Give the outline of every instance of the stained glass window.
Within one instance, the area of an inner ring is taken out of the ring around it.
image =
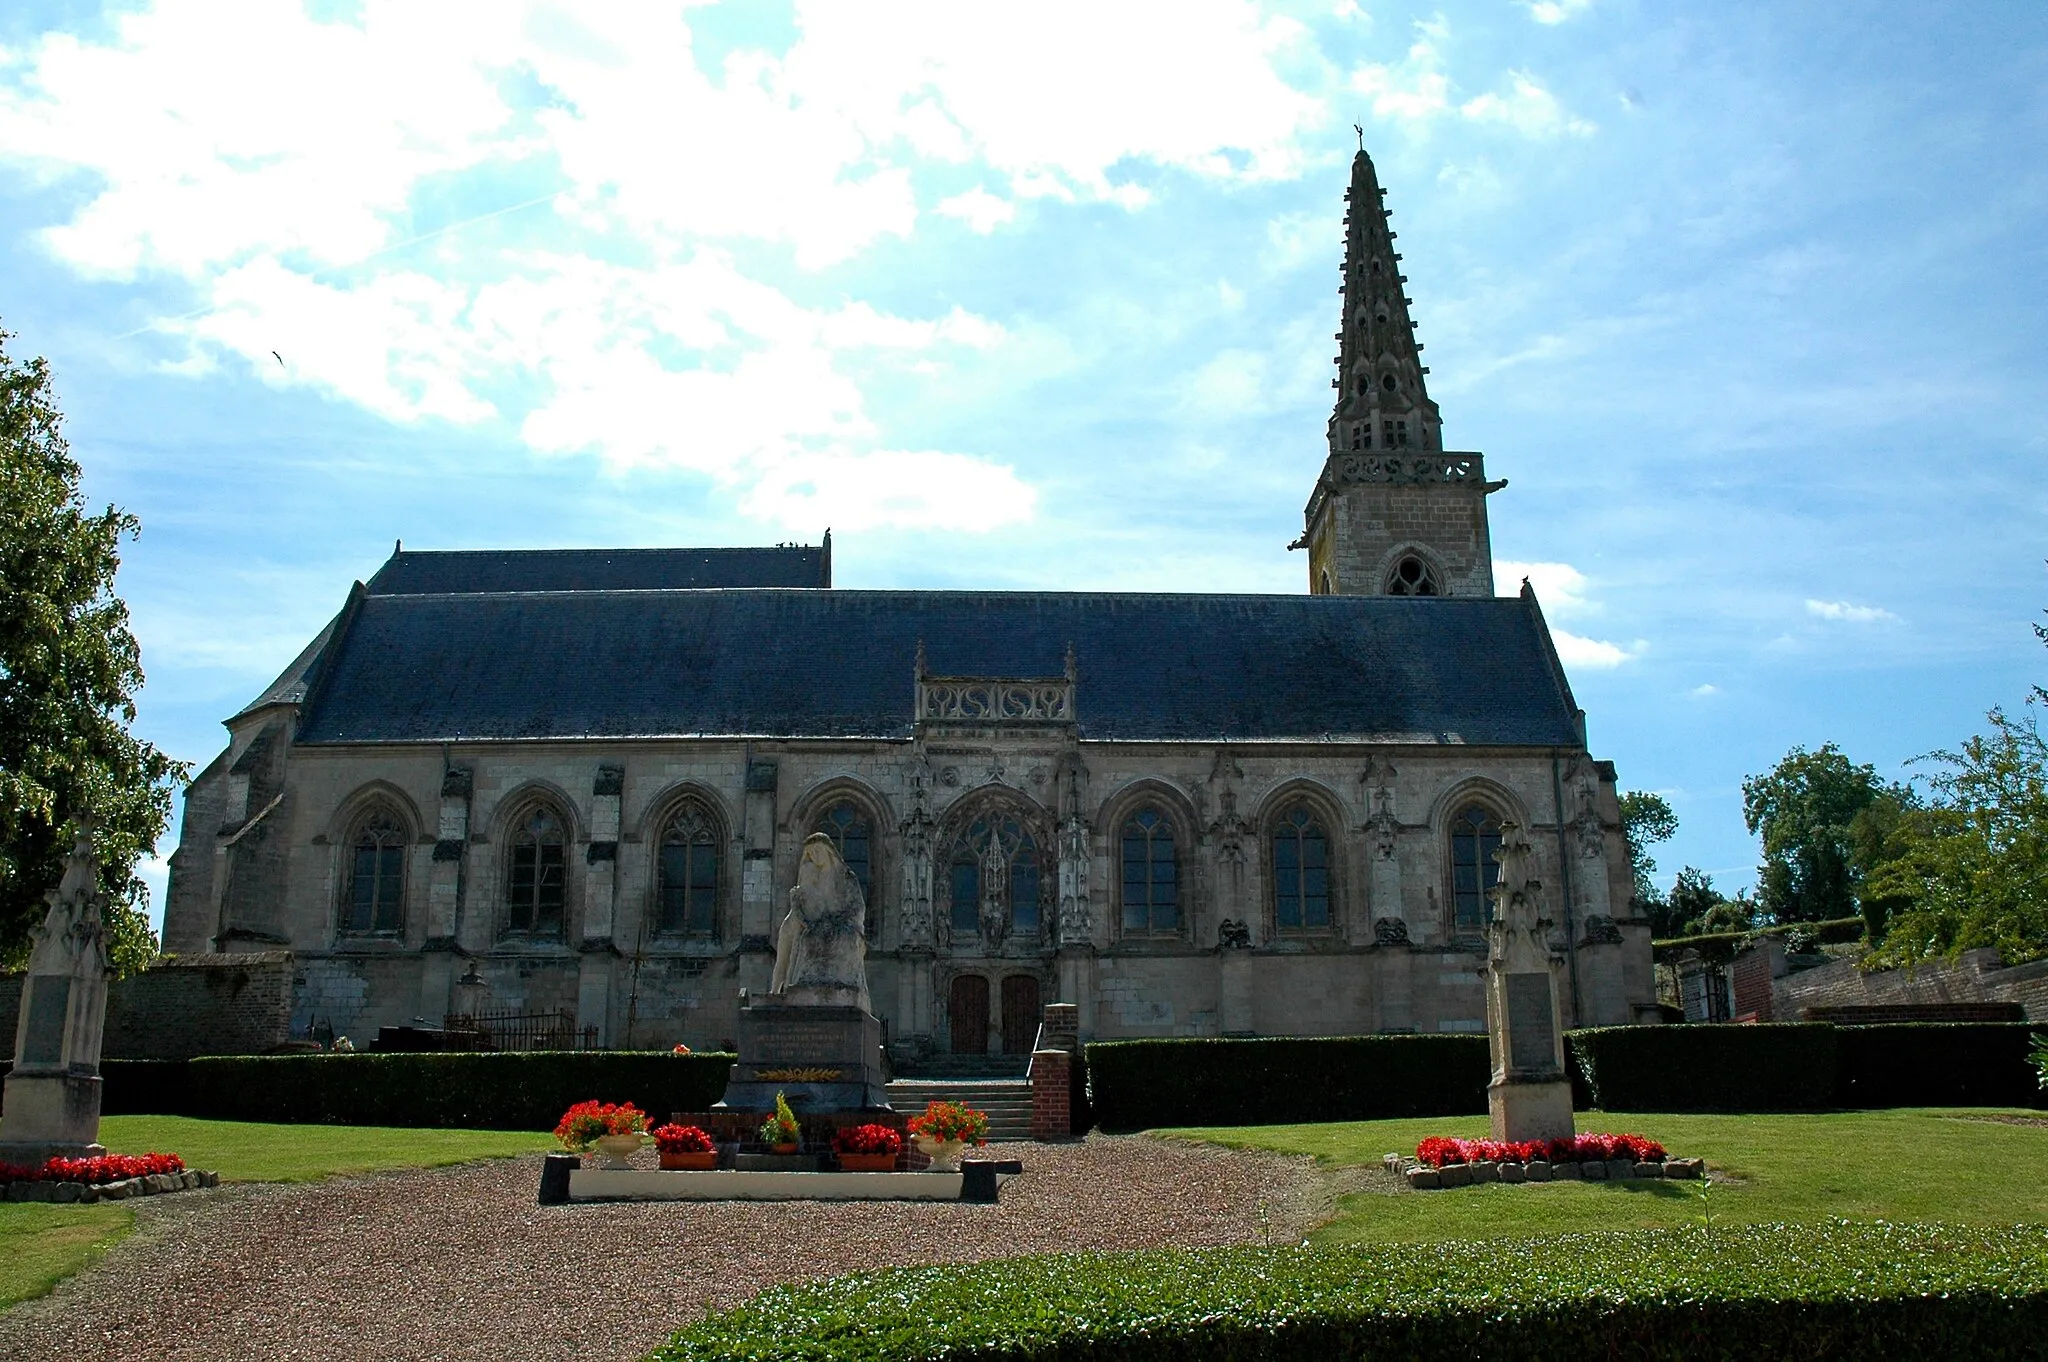
[[[664,826],[659,858],[658,895],[658,931],[710,936],[716,933],[719,880],[719,848],[715,824],[703,808],[691,801],[679,807]]]
[[[506,887],[507,931],[537,936],[561,936],[563,929],[566,888],[566,835],[562,821],[550,808],[537,805],[516,821],[511,839]]]
[[[389,810],[378,808],[363,819],[352,839],[348,893],[343,913],[342,930],[350,934],[397,933],[402,925],[406,839],[402,825]]]
[[[1146,807],[1125,821],[1121,834],[1122,923],[1126,933],[1173,933],[1179,929],[1177,872],[1173,826],[1157,808]]]
[[[1477,804],[1465,806],[1452,820],[1451,835],[1453,894],[1456,925],[1462,928],[1481,928],[1490,920],[1491,909],[1488,893],[1497,885],[1499,868],[1493,856],[1501,844],[1501,827],[1498,817],[1490,810]]]
[[[1282,816],[1273,832],[1272,846],[1277,926],[1282,930],[1317,930],[1329,927],[1329,888],[1326,834],[1306,806],[1297,805]]]

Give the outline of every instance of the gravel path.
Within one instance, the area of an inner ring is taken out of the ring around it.
[[[1310,1160],[1097,1134],[1081,1144],[991,1146],[992,1156],[1022,1158],[1027,1173],[1004,1180],[1000,1205],[889,1203],[637,1203],[542,1208],[535,1204],[539,1158],[295,1185],[256,1185],[180,1194],[139,1202],[137,1232],[51,1296],[0,1314],[0,1356],[17,1361],[113,1359],[556,1359],[639,1358],[679,1327],[773,1284],[893,1264],[962,1261],[1032,1252],[1294,1240],[1321,1210],[1325,1186]]]

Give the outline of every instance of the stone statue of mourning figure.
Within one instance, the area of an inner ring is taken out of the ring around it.
[[[800,1114],[850,1110],[888,1110],[886,1080],[882,1064],[880,1023],[872,1014],[866,977],[866,907],[860,886],[828,835],[814,834],[805,842],[787,912],[778,925],[769,991],[739,1010],[736,1041],[738,1053],[720,1108],[753,1111],[773,1110],[778,1095]]]
[[[789,908],[777,931],[775,960],[770,987],[770,1001],[787,1005],[845,1005],[871,1011],[865,966],[866,938],[866,907],[858,880],[846,866],[830,836],[818,832],[806,840],[798,870],[798,883],[789,894]]]

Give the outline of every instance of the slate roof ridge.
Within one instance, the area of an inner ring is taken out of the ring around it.
[[[1328,595],[1293,591],[1255,592],[1202,592],[898,587],[876,588],[763,586],[759,587],[714,586],[710,587],[632,587],[554,588],[530,590],[369,593],[375,600],[532,599],[538,597],[691,597],[743,591],[751,596],[785,595],[810,599],[849,598],[926,598],[1019,600],[1029,598],[1064,601],[1094,599],[1163,602],[1188,600],[1208,602],[1279,601],[1322,602],[1406,609],[1434,609],[1483,605],[1498,607],[1518,604],[1516,596],[1464,597],[1420,597]]]

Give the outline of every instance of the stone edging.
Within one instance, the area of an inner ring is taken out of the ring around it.
[[[1447,1164],[1439,1169],[1404,1159],[1399,1171],[1412,1189],[1423,1190],[1456,1187],[1488,1182],[1514,1183],[1564,1181],[1610,1181],[1646,1179],[1699,1179],[1705,1175],[1704,1159],[1690,1158],[1658,1162],[1622,1160],[1552,1163],[1542,1161]]]
[[[33,1202],[90,1204],[105,1200],[115,1200],[219,1186],[219,1173],[189,1169],[178,1173],[150,1174],[102,1184],[49,1180],[15,1180],[4,1185],[4,1200],[11,1202]]]

